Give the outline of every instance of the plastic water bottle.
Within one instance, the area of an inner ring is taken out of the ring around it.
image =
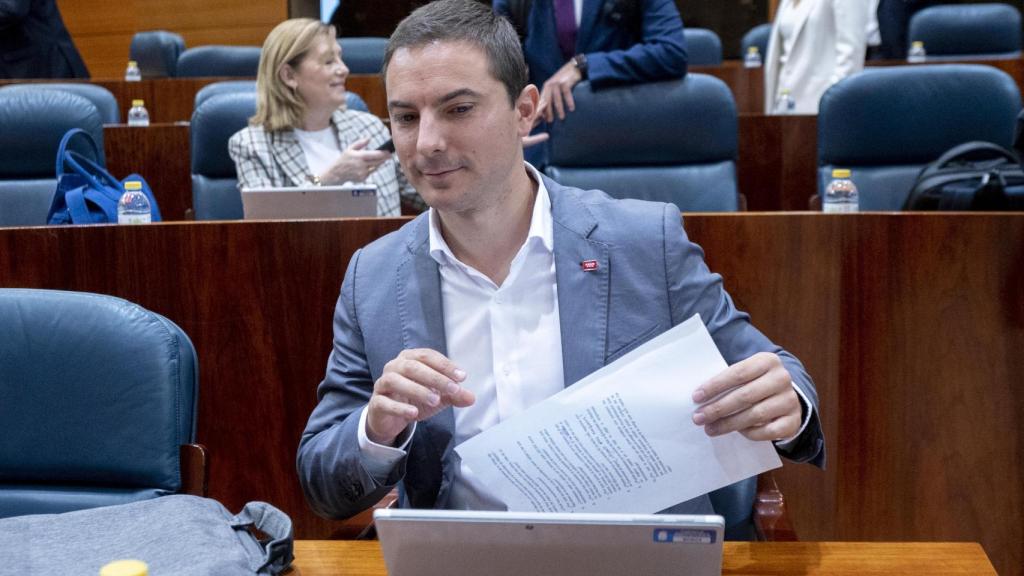
[[[133,82],[142,81],[141,72],[135,60],[129,60],[127,66],[125,73],[125,81]]]
[[[143,192],[141,182],[137,181],[128,181],[124,183],[124,192],[118,203],[118,224],[146,224],[151,223],[151,205],[147,197]]]
[[[148,576],[148,567],[146,563],[138,560],[118,560],[107,564],[100,569],[99,576]]]
[[[744,57],[744,68],[758,68],[762,67],[762,58],[758,46],[749,46],[747,52]]]
[[[145,108],[143,99],[132,100],[132,107],[129,109],[127,117],[128,122],[128,126],[135,126],[144,127],[150,124],[148,111]]]
[[[794,114],[796,105],[795,100],[792,96],[790,90],[784,88],[779,94],[775,104],[775,113],[780,115],[789,114]]]
[[[834,169],[832,173],[832,180],[825,189],[823,201],[823,213],[853,213],[858,211],[859,193],[851,179],[851,171],[847,169]]]
[[[926,60],[926,50],[922,41],[913,41],[907,57],[908,63],[924,63]]]

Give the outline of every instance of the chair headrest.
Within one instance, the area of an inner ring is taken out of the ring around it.
[[[987,4],[956,4],[933,6],[917,12],[910,20],[908,42],[923,41],[928,56],[951,55],[981,55],[1011,53],[1019,52],[1022,48],[1020,11],[1014,5],[991,3]]]
[[[61,90],[82,96],[94,104],[98,111],[104,124],[114,124],[122,122],[118,103],[116,97],[105,87],[93,84],[83,83],[72,83],[33,83],[8,85],[0,88],[0,90]]]
[[[766,23],[756,26],[748,31],[743,37],[741,41],[741,57],[746,54],[749,46],[757,46],[763,57],[767,52],[767,45],[769,41],[771,32],[771,24]]]
[[[177,62],[176,75],[180,77],[201,77],[222,76],[255,77],[257,74],[261,48],[257,46],[231,46],[210,45],[189,48],[182,52]]]
[[[983,140],[1009,147],[1012,142],[1014,121],[1021,108],[1021,98],[1017,87],[1010,76],[992,67],[977,65],[936,65],[925,66],[876,67],[845,79],[834,85],[821,97],[818,121],[819,165],[830,164],[841,165],[920,164],[932,161],[948,149],[966,141]]]
[[[380,37],[346,37],[338,40],[342,50],[342,59],[352,74],[378,74],[382,71],[384,55],[388,39]]]
[[[129,52],[131,59],[136,61],[144,78],[175,77],[178,58],[185,49],[185,42],[181,35],[163,30],[155,30],[153,31],[142,31],[135,34],[132,39]]]
[[[56,153],[61,139],[68,130],[76,127],[84,129],[94,138],[99,151],[99,158],[94,158],[91,150],[76,139],[72,141],[72,149],[104,164],[102,119],[95,105],[81,96],[61,90],[37,89],[0,90],[0,152],[0,179],[30,179],[55,177]]]
[[[194,112],[190,123],[191,137],[191,165],[193,174],[200,174],[210,177],[236,177],[235,166],[228,153],[227,144],[231,136],[248,125],[248,119],[256,113],[256,92],[235,92],[215,95],[205,100]]]
[[[256,87],[256,80],[229,80],[208,84],[197,91],[194,102],[194,110],[199,108],[202,103],[213,96],[223,94],[246,92],[255,93]]]
[[[692,66],[719,66],[722,62],[722,45],[719,36],[714,32],[707,29],[686,27],[684,33],[686,42],[688,63]]]
[[[160,485],[172,489],[179,483],[178,446],[194,439],[196,369],[194,349],[185,334],[169,320],[125,300],[105,295],[44,290],[0,289],[0,386],[0,420],[5,441],[0,443],[0,481],[91,481],[128,486]]]
[[[707,75],[690,73],[683,79],[594,90],[587,82],[579,83],[573,91],[577,109],[562,121],[555,121],[551,127],[550,164],[560,166],[604,166],[693,164],[735,159],[737,152],[737,119],[735,103],[729,88],[719,79]]]

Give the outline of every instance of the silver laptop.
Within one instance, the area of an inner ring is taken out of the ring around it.
[[[248,188],[241,190],[244,219],[293,219],[351,217],[376,217],[377,197],[377,186],[372,184],[346,184],[338,186],[284,187]]]
[[[533,513],[386,509],[377,509],[373,515],[389,576],[450,576],[454,575],[519,576],[609,576],[656,575],[719,576],[721,572],[724,522],[721,516]]]

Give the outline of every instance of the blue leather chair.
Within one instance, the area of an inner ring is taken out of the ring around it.
[[[949,65],[878,67],[850,77],[832,86],[821,98],[818,122],[819,195],[830,180],[832,168],[849,168],[859,191],[859,210],[888,211],[901,209],[921,168],[955,145],[974,140],[988,141],[1007,147],[1012,146],[1015,120],[1021,109],[1021,97],[1013,78],[995,68],[981,65]]]
[[[202,447],[180,448],[195,440],[197,393],[197,367],[195,351],[187,335],[170,320],[119,298],[97,294],[28,289],[0,289],[0,394],[0,422],[4,428],[0,451],[0,517],[61,512],[137,501],[177,492],[202,493],[206,473],[190,467],[204,460],[191,458],[203,453]]]
[[[241,196],[237,186],[237,175],[235,165],[228,152],[227,143],[232,135],[246,126],[250,117],[256,113],[256,95],[253,91],[226,93],[211,96],[196,107],[191,120],[191,158],[193,205],[196,220],[218,220],[241,219],[243,215]]]
[[[741,58],[748,53],[748,48],[755,45],[758,49],[763,59],[767,53],[767,48],[770,37],[772,25],[768,22],[754,27],[747,32],[741,40],[741,50],[740,54]]]
[[[184,78],[195,77],[255,77],[257,74],[261,48],[257,46],[231,46],[209,45],[190,48],[183,51],[177,60],[176,76]]]
[[[342,58],[352,74],[378,74],[382,72],[384,55],[388,39],[381,37],[346,37],[338,40],[342,50]]]
[[[255,92],[256,86],[256,81],[252,80],[232,80],[212,83],[205,86],[196,93],[194,104],[194,110],[199,108],[201,104],[214,95],[244,92]],[[346,92],[346,105],[349,109],[358,111],[369,112],[366,103],[358,94],[351,92]]]
[[[178,58],[185,49],[185,42],[181,35],[163,30],[137,32],[132,38],[129,53],[129,59],[136,61],[144,79],[176,76],[176,71]]]
[[[721,65],[723,57],[721,40],[717,34],[711,30],[700,28],[685,28],[684,32],[687,48],[688,64],[692,66],[716,66]]]
[[[79,141],[73,141],[71,148],[103,164],[103,129],[101,117],[96,107],[87,99],[65,91],[45,89],[31,90],[26,88],[17,90],[10,89],[0,91],[0,226],[21,226],[44,225],[56,187],[55,160],[59,142],[67,130],[78,127],[86,130],[98,144],[100,157],[96,158],[87,146],[81,146]]]
[[[914,14],[910,20],[908,42],[923,41],[928,60],[999,59],[1020,57],[1022,48],[1021,14],[1018,8],[1008,4],[993,3],[985,4],[940,5],[927,8]]]
[[[82,96],[91,102],[97,108],[103,124],[115,124],[122,123],[119,106],[115,96],[107,89],[102,86],[84,83],[30,83],[28,84],[14,84],[0,87],[2,91],[25,90],[31,91],[46,90],[61,90]]]
[[[545,172],[560,183],[585,189],[598,188],[615,197],[673,202],[683,211],[736,211],[739,206],[736,171],[738,143],[736,106],[730,90],[722,81],[707,75],[690,73],[685,79],[593,90],[587,82],[580,83],[573,90],[577,110],[552,126],[550,133],[550,160]]]

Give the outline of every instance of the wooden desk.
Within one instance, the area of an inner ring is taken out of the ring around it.
[[[905,576],[911,574],[938,576],[969,574],[979,576],[996,574],[983,548],[978,543],[908,543],[820,542],[770,543],[725,542],[722,575],[727,576],[815,575],[820,576]],[[386,570],[378,541],[300,541],[295,542],[295,576],[386,576]]]
[[[130,127],[124,124],[104,126],[104,145],[108,171],[120,180],[131,173],[139,173],[152,188],[164,221],[179,221],[189,219],[192,206],[190,154],[190,129],[188,123],[154,123],[147,127]]]
[[[120,80],[95,80],[116,95],[124,114],[133,98],[145,98],[153,123],[148,129],[129,128],[125,125],[108,125],[103,129],[109,171],[120,179],[134,171],[144,176],[155,192],[166,221],[184,220],[192,205],[189,148],[189,122],[195,94],[203,86],[227,78],[203,78],[199,79],[161,79],[127,82]],[[757,113],[749,114],[741,110],[739,125],[738,179],[740,192],[746,196],[749,211],[807,210],[809,197],[816,189],[816,163],[817,125],[815,116],[767,116]],[[374,114],[386,118],[386,97],[382,81],[377,75],[351,75],[347,87],[360,94]],[[733,82],[755,87],[757,75],[741,67],[727,65],[710,71]]]
[[[762,331],[803,360],[817,384],[828,450],[828,469],[787,464],[778,476],[798,534],[804,540],[981,541],[1002,575],[1024,574],[1024,462],[1024,396],[1019,390],[1024,362],[1024,214],[873,214],[841,215],[776,213],[685,216],[687,233],[705,248],[710,268],[722,274],[726,288]],[[235,510],[251,499],[270,501],[292,517],[299,538],[331,538],[353,534],[349,525],[316,517],[305,504],[293,467],[298,440],[314,405],[331,346],[332,315],[347,262],[356,249],[403,224],[401,218],[278,222],[176,223],[132,227],[0,228],[0,285],[90,291],[122,296],[172,319],[192,337],[200,359],[198,440],[210,448],[210,494]]]
[[[749,211],[807,210],[810,195],[816,190],[816,159],[817,125],[815,116],[779,116],[745,115],[739,117],[739,142],[738,179],[740,191],[746,195]],[[184,220],[192,205],[190,166],[190,127],[185,123],[156,123],[146,128],[130,128],[125,125],[108,125],[104,127],[104,143],[109,171],[120,179],[133,172],[141,173],[154,190],[165,221]]]

